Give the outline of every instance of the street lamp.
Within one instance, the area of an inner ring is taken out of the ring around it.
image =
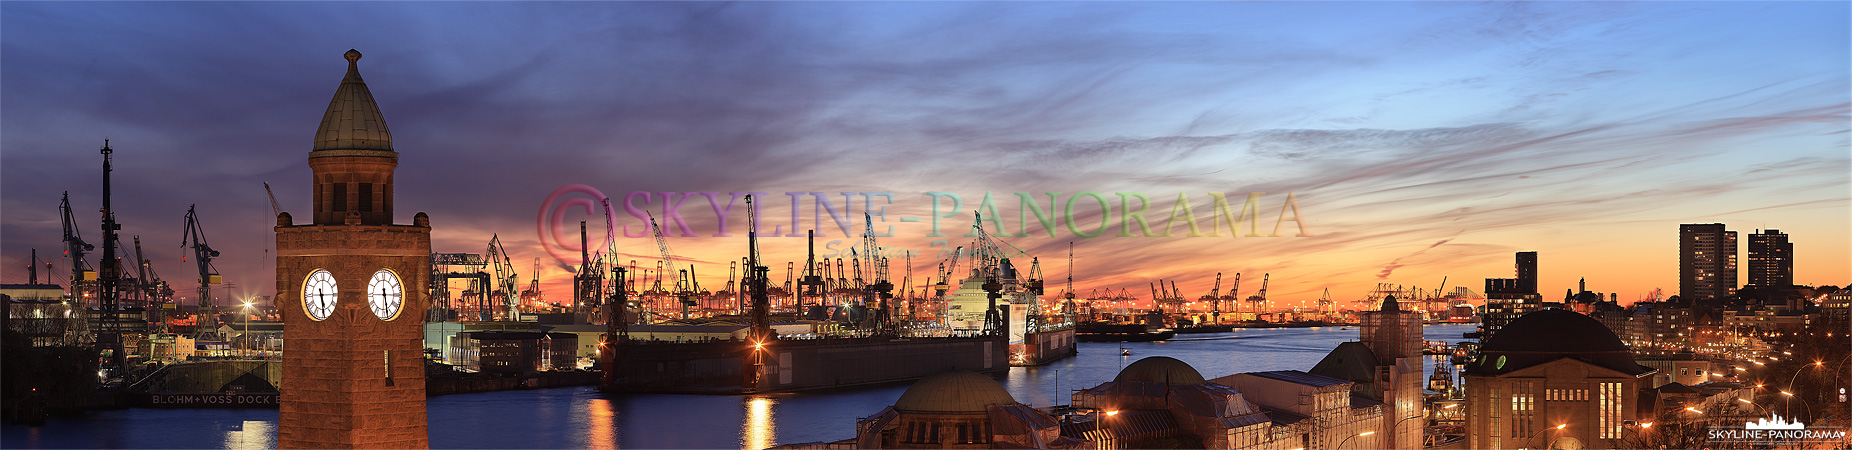
[[[1823,367],[1823,361],[1816,361],[1810,365],[1804,365],[1798,369],[1791,375],[1787,390],[1781,392],[1784,396],[1793,397],[1793,385],[1799,374],[1811,367]],[[1790,409],[1790,403],[1784,400],[1784,413],[1792,417]],[[1803,398],[1804,407],[1809,407]]]
[[[1811,420],[1811,405],[1803,398],[1799,398],[1803,403],[1804,412],[1807,412],[1807,420]],[[1781,394],[1792,399],[1792,398],[1796,398],[1791,391],[1780,391]],[[1790,414],[1789,417],[1791,418],[1795,417]],[[1784,399],[1784,405],[1787,403]]]
[[[244,323],[242,337],[245,343],[247,357],[250,353],[251,341],[249,333],[250,310],[252,305],[251,301],[246,300],[243,303],[242,311],[243,309]]]
[[[1397,440],[1399,440],[1401,436],[1399,429],[1400,424],[1408,420],[1429,417],[1425,412],[1421,415],[1412,416],[1401,419],[1394,423],[1388,430],[1397,431]],[[1392,441],[1387,447],[1394,447],[1395,445]],[[1423,427],[1425,430],[1425,422]]]
[[[1743,403],[1750,404],[1754,406],[1765,414],[1769,412],[1767,410],[1756,403],[1747,399],[1737,398],[1736,400]]]
[[[1528,443],[1545,432],[1554,431],[1552,430],[1558,431],[1563,430],[1567,425],[1565,422],[1564,424],[1560,424],[1553,427],[1549,427],[1534,434],[1525,441],[1527,447]],[[1557,438],[1552,438],[1553,439],[1549,443],[1552,447]]]
[[[1636,442],[1630,447],[1624,444],[1619,448],[1646,448],[1646,437],[1642,434],[1649,430],[1654,426],[1654,422],[1639,422],[1632,420],[1623,421],[1623,426],[1632,431]]]
[[[1339,446],[1335,447],[1333,450],[1342,449],[1345,444],[1352,438],[1371,435],[1375,434],[1375,431],[1365,431],[1355,435],[1346,437],[1345,439],[1340,442]]]

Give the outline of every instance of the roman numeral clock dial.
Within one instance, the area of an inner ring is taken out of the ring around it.
[[[333,311],[337,298],[337,284],[332,274],[325,270],[314,270],[306,279],[303,288],[302,297],[304,308],[309,317],[318,321],[327,319]]]
[[[371,279],[367,288],[369,305],[376,316],[383,320],[393,320],[400,313],[404,295],[401,281],[392,271],[383,269],[376,272]]]

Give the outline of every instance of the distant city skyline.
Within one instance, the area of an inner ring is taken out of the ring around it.
[[[1632,302],[1656,290],[1679,295],[1679,224],[1720,223],[1732,231],[1779,229],[1792,239],[1793,281],[1808,285],[1852,283],[1852,174],[1846,121],[1852,108],[1852,5],[1832,2],[1460,3],[745,3],[3,3],[0,8],[0,253],[0,283],[24,283],[30,249],[57,266],[40,280],[65,280],[57,202],[69,190],[83,238],[97,244],[102,139],[115,148],[115,197],[124,240],[139,235],[157,272],[189,299],[196,275],[175,244],[187,206],[195,204],[235,298],[272,294],[272,217],[263,182],[299,223],[308,219],[311,136],[353,49],[401,154],[395,222],[430,213],[435,251],[481,253],[493,234],[506,246],[525,285],[536,257],[550,301],[570,303],[570,274],[545,250],[535,222],[549,193],[579,183],[611,195],[623,226],[645,226],[622,208],[629,192],[765,192],[765,227],[790,224],[789,192],[821,192],[842,208],[843,192],[892,192],[882,245],[914,250],[912,285],[927,286],[941,249],[969,245],[970,214],[989,192],[1010,235],[1003,240],[1038,257],[1052,296],[1066,284],[1068,242],[1075,243],[1075,286],[1082,297],[1098,287],[1148,296],[1147,282],[1172,279],[1186,296],[1206,294],[1217,271],[1252,294],[1266,272],[1275,306],[1312,305],[1325,288],[1347,308],[1382,281],[1431,291],[1511,277],[1513,252],[1538,251],[1537,287],[1545,300],[1587,278],[1589,289]],[[704,286],[718,291],[746,245],[743,208],[733,211],[722,239],[707,199],[695,194],[680,209],[697,237],[668,239],[678,258],[699,264]],[[1124,202],[1138,210],[1137,192],[1150,198],[1144,217],[1157,234],[1182,193],[1204,235],[1216,212],[1211,193],[1222,194],[1236,214],[1255,191],[1260,235],[1289,214],[1277,237],[1191,237],[1180,222],[1164,237],[1119,237]],[[1115,212],[1101,237],[1079,238],[1057,217],[1055,238],[1018,208],[1016,192],[1027,192],[1044,208],[1075,211],[1080,232],[1099,226],[1098,204],[1079,192],[1094,191]],[[802,238],[769,238],[760,243],[776,283],[806,254]],[[860,243],[805,203],[800,220],[841,249]],[[943,211],[943,237],[928,236],[935,198],[929,192],[958,193],[963,208]],[[658,252],[649,238],[621,238],[618,253],[649,267]],[[857,197],[846,224],[858,235],[865,204]],[[660,196],[646,206],[662,218]],[[1290,193],[1299,210],[1281,211]]]

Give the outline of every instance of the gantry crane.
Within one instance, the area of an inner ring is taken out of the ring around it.
[[[1247,300],[1253,307],[1254,313],[1258,315],[1263,312],[1263,308],[1267,301],[1267,296],[1268,285],[1270,277],[1270,273],[1263,273],[1263,285],[1256,295],[1250,296]]]
[[[182,248],[192,248],[199,278],[198,299],[197,303],[198,307],[194,325],[196,338],[203,338],[211,328],[208,322],[212,316],[213,303],[211,296],[211,284],[222,284],[222,278],[212,263],[213,259],[220,256],[220,252],[211,248],[207,242],[203,229],[199,222],[195,205],[191,205],[184,218],[184,227]]]
[[[1209,302],[1211,311],[1211,323],[1216,324],[1221,323],[1219,318],[1220,312],[1219,306],[1220,302],[1220,284],[1223,273],[1217,272],[1215,277],[1211,292],[1200,299]]]
[[[1226,294],[1220,297],[1220,300],[1227,302],[1234,310],[1233,312],[1239,313],[1240,305],[1239,289],[1241,278],[1241,274],[1237,272],[1232,283],[1230,291]]]

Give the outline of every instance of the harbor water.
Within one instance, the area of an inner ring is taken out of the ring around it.
[[[838,390],[751,396],[652,395],[604,395],[589,387],[511,391],[431,397],[427,403],[431,448],[762,448],[781,443],[829,441],[852,437],[855,421],[893,403],[908,386],[897,384]],[[1040,367],[1014,368],[1000,381],[1017,401],[1036,406],[1066,404],[1069,392],[1110,380],[1125,364],[1149,356],[1169,356],[1185,361],[1210,378],[1241,372],[1276,370],[1308,370],[1338,344],[1358,339],[1355,327],[1240,329],[1227,333],[1181,335],[1171,341],[1142,343],[1080,343],[1079,355]],[[277,411],[272,409],[135,409],[93,411],[79,417],[52,417],[47,425],[36,427],[6,425],[0,428],[0,446],[10,448],[273,448]],[[1431,325],[1423,328],[1426,340],[1456,342],[1474,325]]]

